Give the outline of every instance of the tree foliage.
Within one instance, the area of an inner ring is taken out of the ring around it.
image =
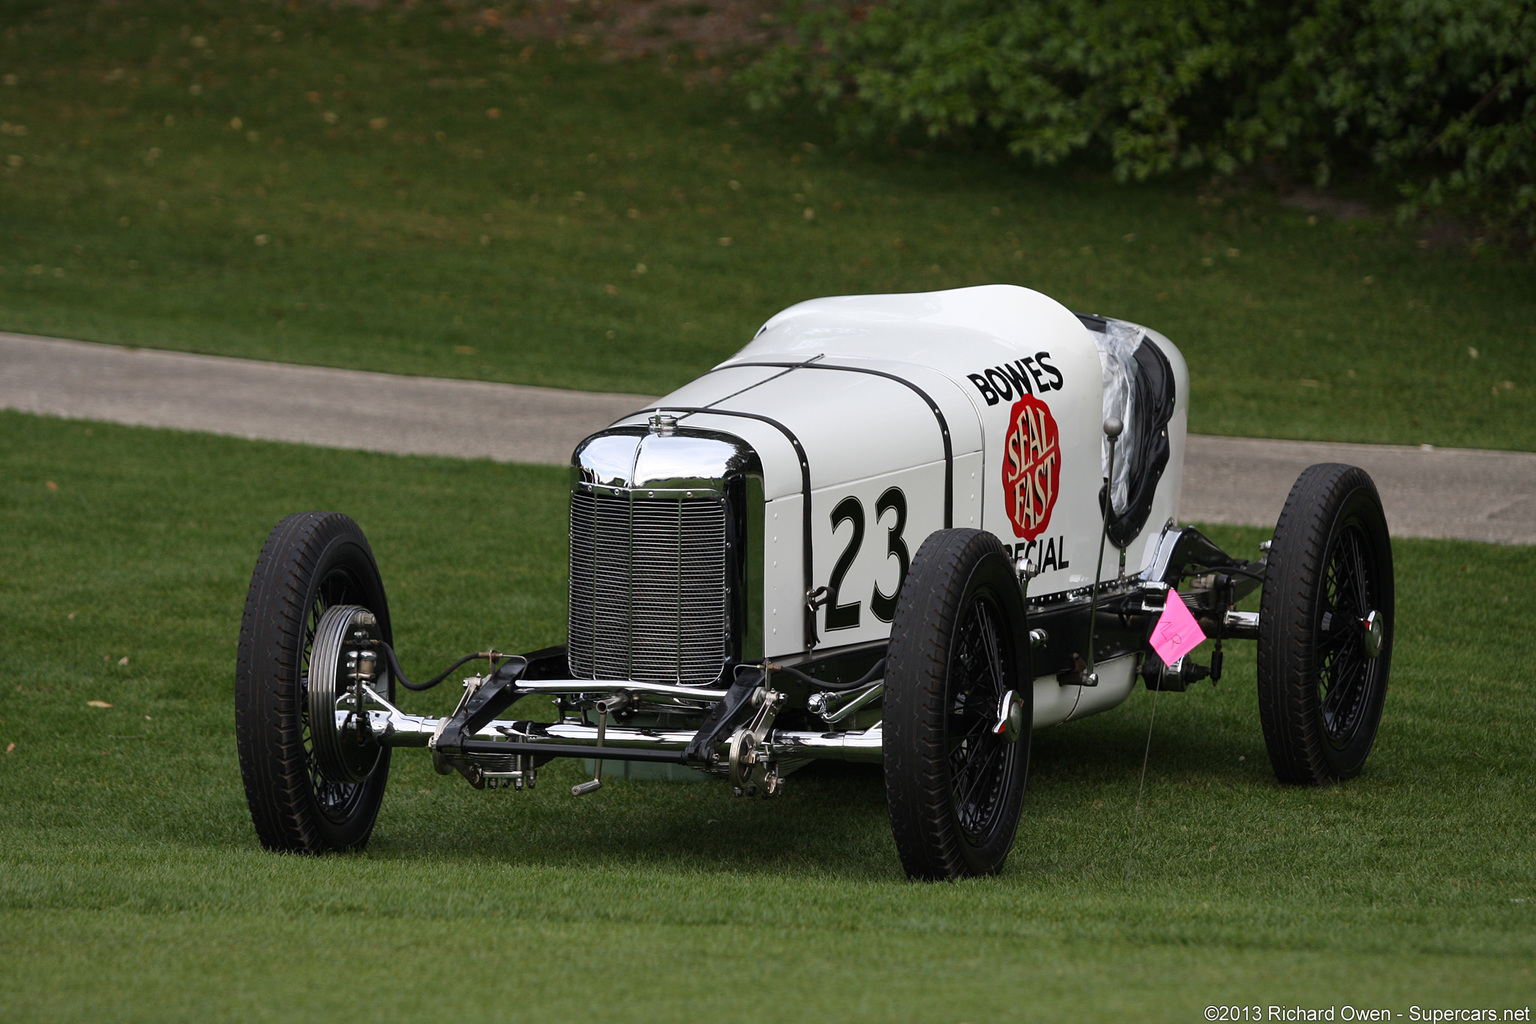
[[[1496,220],[1536,233],[1536,0],[961,0],[887,0],[868,7],[825,6],[798,11],[798,40],[771,52],[747,74],[754,101],[771,103],[797,91],[815,98],[851,134],[868,135],[915,127],[934,139],[964,139],[1050,164],[1085,149],[1106,155],[1122,178],[1143,178],[1180,168],[1207,167],[1227,173],[1264,158],[1324,182],[1340,166],[1364,165],[1400,192],[1409,211],[1457,197]]]

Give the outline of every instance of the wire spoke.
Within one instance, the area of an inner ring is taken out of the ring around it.
[[[1328,631],[1318,645],[1318,651],[1326,655],[1332,655],[1341,646],[1358,635],[1360,631],[1358,625],[1351,620],[1342,626],[1335,626]]]
[[[990,733],[1007,679],[997,610],[991,601],[981,597],[969,607],[958,634],[951,670],[951,699],[947,717],[948,757],[956,819],[963,831],[973,837],[983,837],[993,825],[1001,806],[1009,757],[1008,743]]]
[[[1340,717],[1342,712],[1347,711],[1350,700],[1360,689],[1364,674],[1359,659],[1349,657],[1337,670],[1331,685],[1327,688],[1324,700],[1324,714]]]
[[[1371,583],[1365,558],[1361,546],[1361,538],[1357,532],[1352,530],[1349,535],[1354,587],[1353,595],[1358,616],[1362,620],[1372,609],[1369,597]]]
[[[1339,535],[1329,553],[1325,575],[1324,607],[1329,628],[1318,640],[1320,710],[1325,731],[1330,741],[1339,747],[1350,742],[1359,726],[1375,680],[1374,665],[1365,653],[1364,619],[1372,609],[1371,593],[1372,584],[1363,537],[1357,525],[1349,524]]]
[[[981,753],[973,758],[971,777],[960,796],[958,803],[961,810],[962,819],[973,826],[982,824],[990,814],[991,806],[981,807],[973,797],[981,784],[994,782],[996,777],[996,768],[1003,752],[998,744],[987,744]]]

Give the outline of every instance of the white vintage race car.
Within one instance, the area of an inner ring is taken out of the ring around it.
[[[770,319],[737,355],[655,404],[582,441],[572,456],[568,642],[522,655],[472,653],[432,680],[413,684],[400,668],[382,579],[363,533],[341,513],[301,512],[276,525],[257,561],[239,637],[236,706],[241,767],[256,831],[267,848],[317,853],[363,846],[372,834],[394,747],[427,747],[440,772],[458,772],[476,787],[533,787],[539,768],[555,756],[593,759],[597,772],[574,793],[599,789],[603,762],[654,762],[721,776],[742,796],[778,795],[787,774],[817,758],[882,763],[896,848],[912,877],[941,878],[996,872],[1005,863],[1024,799],[1031,731],[1111,709],[1138,684],[1169,691],[1221,673],[1221,641],[1257,639],[1259,712],[1275,772],[1283,782],[1313,784],[1359,774],[1375,738],[1387,684],[1394,629],[1391,547],[1376,487],[1358,467],[1313,465],[1295,482],[1263,558],[1239,560],[1177,521],[1189,391],[1185,360],[1165,337],[1129,322],[1075,313],[1022,287],[988,286],[930,293],[824,298],[798,304]],[[415,716],[396,707],[398,689],[423,690],[475,658],[489,662],[446,718]],[[507,712],[527,695],[553,696],[557,721],[514,720]],[[1214,639],[1208,666],[1183,655],[1201,634]],[[1259,612],[1236,611],[1239,598],[1263,586]]]

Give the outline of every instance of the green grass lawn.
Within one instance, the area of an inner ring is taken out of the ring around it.
[[[1193,378],[1192,429],[1210,433],[1536,450],[1536,262],[1462,244],[1418,249],[1415,228],[1308,216],[1264,193],[1186,180],[1121,187],[1088,160],[1049,172],[986,157],[840,146],[812,111],[753,115],[739,93],[685,55],[618,63],[448,22],[440,6],[282,5],[257,0],[11,3],[0,26],[0,329],[317,364],[660,394],[730,354],[775,310],[816,295],[1012,282],[1036,287],[1075,308],[1136,319],[1162,330],[1187,353]]]
[[[847,1020],[852,1021],[1201,1020],[1207,1004],[1524,1008],[1536,992],[1536,809],[1531,736],[1536,723],[1523,591],[1536,571],[1536,549],[1425,541],[1396,542],[1399,618],[1392,687],[1376,751],[1360,780],[1324,789],[1281,789],[1272,780],[1257,719],[1251,645],[1232,644],[1222,684],[1159,698],[1138,841],[1129,844],[1152,695],[1141,691],[1122,709],[1037,735],[1030,794],[1012,861],[998,879],[916,886],[904,880],[888,830],[878,769],[822,765],[793,776],[783,798],[761,803],[731,799],[725,786],[615,781],[580,801],[567,795],[577,767],[552,765],[535,793],[484,793],[434,773],[422,751],[400,754],[373,844],[363,855],[310,860],[262,852],[247,815],[233,746],[232,682],[237,628],[250,569],[267,530],[284,513],[310,507],[346,510],[366,529],[381,563],[407,671],[425,671],[487,644],[525,649],[562,639],[565,481],[560,470],[350,453],[0,414],[0,921],[0,1015],[9,1020],[304,1020],[368,1015],[388,1020]],[[1212,528],[1219,543],[1250,552],[1265,532]],[[441,712],[450,692],[410,698],[407,709]]]

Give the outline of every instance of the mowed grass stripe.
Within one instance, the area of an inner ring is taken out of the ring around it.
[[[1536,551],[1437,541],[1397,541],[1399,640],[1382,736],[1364,777],[1342,787],[1284,790],[1273,783],[1256,717],[1251,644],[1230,644],[1223,683],[1160,699],[1131,878],[1125,872],[1151,694],[1105,715],[1038,734],[1025,820],[1004,876],[950,886],[906,883],[889,836],[878,769],[825,764],[792,776],[785,797],[764,803],[732,799],[724,786],[612,781],[591,798],[569,798],[578,765],[551,764],[534,793],[485,793],[436,774],[418,750],[399,756],[373,844],[364,855],[311,860],[261,852],[247,816],[233,744],[232,681],[236,629],[252,562],[270,525],[297,508],[340,508],[362,523],[381,561],[406,669],[434,669],[471,648],[529,649],[563,637],[565,480],[560,470],[352,453],[4,414],[0,416],[1,623],[0,758],[0,999],[20,1019],[266,1018],[336,1012],[371,992],[398,1018],[534,1019],[599,1004],[606,1020],[670,1020],[700,1007],[751,1021],[780,1014],[765,992],[791,993],[809,1019],[1012,1019],[1025,1012],[1184,1021],[1212,1002],[1524,1005],[1536,960],[1536,853],[1532,853],[1532,672],[1520,654],[1522,584],[1536,571]],[[1267,532],[1212,529],[1232,551],[1251,551]],[[447,686],[406,706],[440,714],[456,697]]]
[[[60,980],[88,972],[100,985],[44,995],[42,986],[4,994],[19,1019],[264,1020],[336,1018],[358,1013],[359,993],[371,993],[375,1011],[393,1020],[531,1021],[593,1012],[610,1021],[677,1021],[705,1011],[741,1021],[782,1021],[784,999],[815,1020],[861,1021],[1130,1019],[1173,1024],[1200,1017],[1208,1003],[1389,1007],[1406,1014],[1409,1005],[1527,1005],[1530,984],[1510,986],[1505,964],[1480,957],[1249,948],[1217,951],[1206,945],[1060,942],[1049,936],[979,937],[961,942],[914,927],[893,932],[829,932],[797,927],[774,932],[738,926],[614,925],[569,929],[503,918],[388,920],[238,916],[43,915],[0,913],[0,949]],[[189,971],[169,975],[163,968],[164,950],[181,951]],[[954,901],[972,895],[962,887],[946,890]],[[74,940],[61,944],[54,921]],[[231,962],[248,969],[232,977]]]

